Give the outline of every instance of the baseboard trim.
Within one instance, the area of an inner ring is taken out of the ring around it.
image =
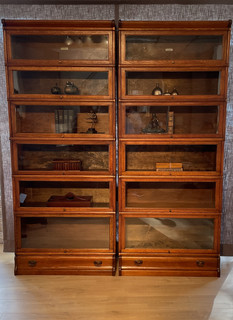
[[[221,255],[224,256],[233,256],[233,244],[221,244]]]
[[[3,243],[3,252],[14,252],[14,240],[4,240]]]

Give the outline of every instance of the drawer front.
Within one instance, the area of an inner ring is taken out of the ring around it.
[[[199,276],[204,274],[208,275],[219,276],[219,258],[217,257],[187,257],[144,257],[136,256],[134,257],[120,257],[120,274],[128,275],[133,274],[146,274],[150,275],[154,274],[169,275],[188,275]]]
[[[77,257],[73,256],[38,256],[16,256],[15,261],[15,274],[84,274],[92,274],[115,275],[115,256],[82,256]]]

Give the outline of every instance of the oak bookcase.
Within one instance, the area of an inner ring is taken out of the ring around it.
[[[115,24],[111,21],[49,21],[3,20],[7,84],[10,124],[15,226],[15,274],[84,274],[115,275],[117,250],[119,258],[119,275],[130,275],[220,276],[220,232],[222,201],[223,152],[224,144],[230,32],[231,21],[169,21],[159,22],[127,21],[119,23],[118,88],[118,109],[119,147],[118,158],[116,162],[115,116]],[[118,199],[119,215],[119,243],[116,251],[116,164],[119,163]]]
[[[93,274],[110,275],[115,274],[116,263],[115,236],[115,24],[111,21],[23,21],[3,20],[5,47],[5,54],[11,135],[15,228],[15,274]]]
[[[220,276],[220,227],[222,200],[223,150],[224,140],[229,42],[231,21],[148,22],[138,21],[121,21],[119,29],[119,271],[121,275],[151,275]]]

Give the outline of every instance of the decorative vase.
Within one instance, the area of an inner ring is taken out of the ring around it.
[[[153,89],[152,94],[153,95],[162,95],[162,90],[159,86],[159,83],[156,83],[156,87]]]
[[[78,89],[74,84],[73,82],[68,81],[67,80],[66,85],[64,89],[64,93],[68,95],[77,95],[79,94],[79,90]]]
[[[171,93],[171,95],[179,95],[178,91],[177,91],[175,87]]]
[[[57,82],[55,86],[51,88],[51,93],[54,94],[61,94],[61,89],[57,86]]]

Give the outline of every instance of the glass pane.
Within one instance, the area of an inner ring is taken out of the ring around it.
[[[177,35],[173,36],[167,35],[128,35],[126,38],[126,60],[218,60],[222,59],[222,36],[214,35],[213,36],[209,35]]]
[[[129,95],[170,95],[170,94],[177,95],[215,95],[219,94],[220,78],[220,72],[213,71],[207,72],[130,72],[126,72],[126,94]],[[160,89],[160,93],[158,92]]]
[[[218,133],[218,120],[219,106],[127,106],[126,111],[126,134],[160,134],[164,133],[175,134],[214,134]]]
[[[216,171],[216,155],[217,149],[216,145],[126,145],[126,170],[131,171],[152,171],[161,172],[168,171],[172,172],[177,171],[181,172],[184,171]]]
[[[108,72],[66,71],[13,71],[14,91],[15,94],[51,94],[58,95],[56,94],[77,95],[108,95]]]
[[[45,170],[51,171],[54,170],[63,170],[67,171],[71,170],[82,171],[108,171],[109,165],[109,154],[108,145],[53,145],[26,144],[22,145],[18,145],[18,162],[19,170],[38,170],[36,171]]]
[[[209,182],[126,182],[126,207],[133,208],[215,208],[215,183]]]
[[[21,218],[21,244],[22,248],[47,248],[45,249],[53,248],[60,249],[64,248],[83,249],[98,249],[102,248],[109,249],[109,236],[110,238],[109,227],[110,222],[108,218],[65,217],[27,217],[25,218]]]
[[[206,219],[174,218],[152,218],[137,217],[133,218],[125,218],[125,248],[132,248],[165,249],[163,248],[172,249],[213,249],[214,243],[214,219]]]
[[[11,35],[12,59],[55,60],[108,60],[108,35]]]
[[[17,133],[68,133],[91,134],[95,133],[102,134],[109,134],[109,106],[65,106],[61,107],[57,106],[22,106],[16,106],[16,129]]]
[[[109,207],[109,182],[91,182],[51,181],[20,181],[20,206],[23,207]]]

